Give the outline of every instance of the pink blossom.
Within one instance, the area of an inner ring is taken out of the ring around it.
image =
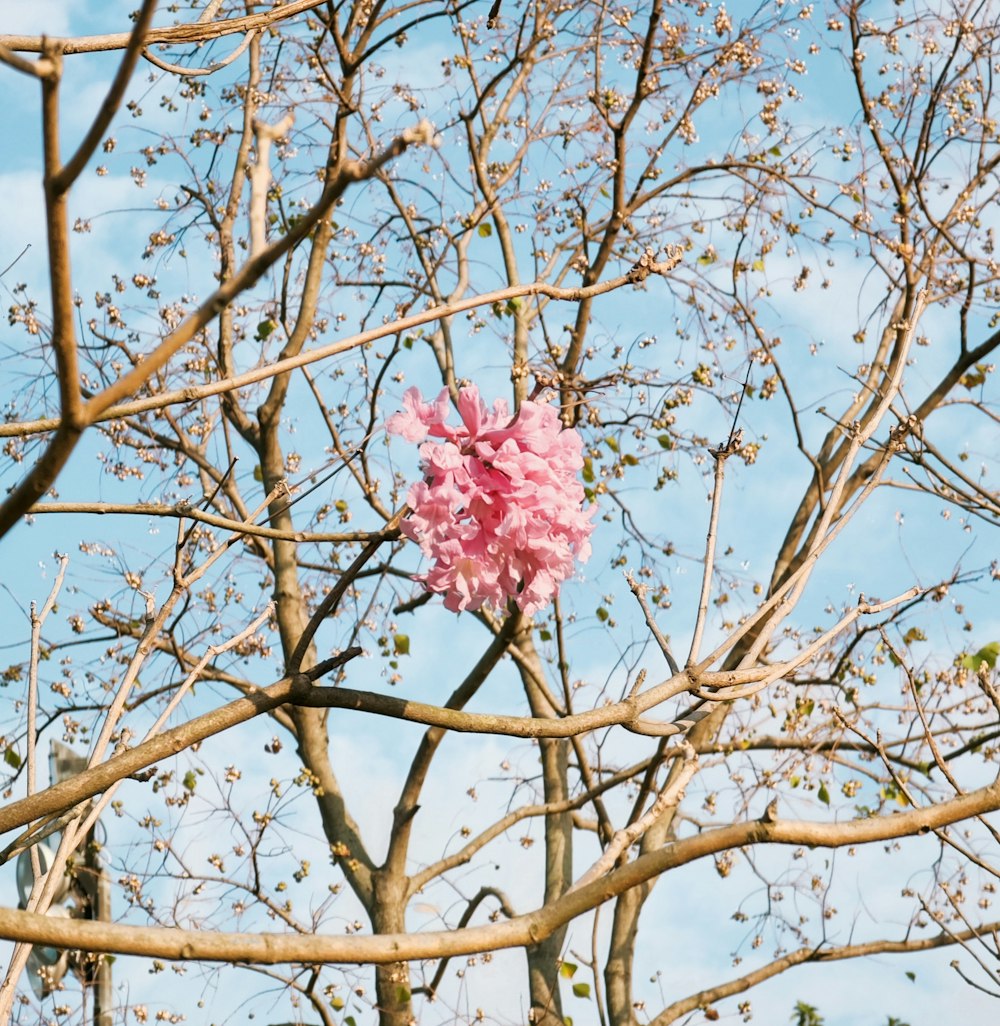
[[[406,500],[413,511],[402,523],[402,532],[417,543],[432,565],[420,578],[429,590],[445,595],[445,607],[453,611],[480,608],[485,602],[500,608],[511,598],[528,616],[547,605],[562,581],[572,574],[575,561],[589,558],[592,508],[582,510],[584,491],[576,475],[582,466],[582,441],[576,430],[563,428],[555,408],[529,401],[522,403],[516,418],[511,418],[506,402],[498,399],[489,411],[474,385],[461,389],[457,406],[463,424],[457,427],[446,424],[450,409],[446,389],[432,403],[424,402],[418,388],[409,388],[403,398],[403,410],[388,418],[386,430],[412,442],[422,442],[419,452],[424,479],[411,487]]]

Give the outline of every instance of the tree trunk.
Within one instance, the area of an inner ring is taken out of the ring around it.
[[[409,1026],[416,1023],[412,1005],[409,964],[405,962],[396,962],[376,966],[376,992],[379,1026]],[[390,933],[405,932],[404,879],[377,871],[374,875],[374,899],[371,916],[374,933]]]
[[[529,1021],[535,1026],[564,1026],[559,985],[559,968],[566,930],[563,926],[539,944],[527,948],[530,1002]],[[546,816],[544,830],[545,860],[544,903],[550,903],[563,895],[572,882],[572,815],[567,812]],[[570,745],[566,739],[539,739],[544,798],[546,803],[563,801],[569,797],[568,773]],[[544,680],[544,672],[529,630],[519,639],[518,647],[525,662],[520,671],[533,716],[551,717],[557,714],[536,680]]]
[[[615,902],[611,936],[604,972],[609,1022],[615,1026],[635,1026],[632,982],[634,963],[634,954],[640,915],[657,882],[655,878],[620,895]],[[640,844],[640,853],[657,850],[675,838],[676,808],[671,808],[646,832]],[[717,735],[731,707],[720,703],[709,715],[694,725],[688,733],[688,739],[695,747],[708,742]],[[670,771],[670,777],[680,770],[680,761],[675,761]]]

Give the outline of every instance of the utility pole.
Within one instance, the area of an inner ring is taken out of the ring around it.
[[[90,918],[98,921],[109,922],[111,918],[111,904],[109,882],[100,854],[95,825],[88,834],[83,846],[83,870],[77,874],[77,882],[86,899]],[[75,971],[80,978],[85,992],[91,989],[93,1002],[92,1026],[113,1026],[112,1012],[114,1004],[111,965],[105,955],[99,954],[91,957],[84,957]],[[78,754],[61,742],[52,740],[50,750],[50,779],[55,783],[78,774],[87,768],[87,758]]]

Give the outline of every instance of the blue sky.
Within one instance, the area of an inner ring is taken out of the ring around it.
[[[828,622],[825,606],[852,602],[858,591],[886,595],[911,583],[915,566],[923,584],[947,576],[955,565],[982,566],[996,553],[982,525],[941,519],[928,501],[887,489],[877,495],[835,546],[825,575],[812,586],[800,611],[805,621]],[[756,1023],[784,1023],[799,998],[820,1007],[828,1026],[881,1025],[889,1015],[923,1026],[961,1016],[984,1020],[996,1006],[959,982],[947,965],[956,952],[946,951],[913,959],[886,958],[794,970],[752,992]],[[733,900],[749,886],[744,868],[722,882],[709,864],[684,870],[660,882],[644,921],[638,980],[655,980],[638,988],[655,1015],[660,985],[672,997],[732,973],[731,956],[748,928],[731,920]],[[720,526],[722,545],[733,545],[733,572],[764,576],[808,469],[791,444],[787,419],[777,401],[745,403],[742,420],[749,438],[767,440],[755,467],[732,464]],[[860,311],[871,306],[866,268],[844,251],[832,290],[781,298],[786,348],[799,347],[796,369],[806,435],[820,438],[828,423],[815,408],[853,390],[849,376],[865,354],[851,340]],[[117,545],[115,559],[76,553],[78,540],[98,534],[93,524],[66,518],[56,531],[42,519],[11,534],[4,552],[4,609],[10,623],[23,626],[25,603],[48,590],[54,541],[72,552],[74,585],[97,598],[126,566],[155,569],[174,546],[170,525],[155,528],[132,517],[98,525]],[[537,754],[530,745],[449,738],[424,806],[440,810],[433,835],[416,839],[416,857],[434,858],[441,837],[488,821],[505,806],[511,774],[530,775]],[[44,245],[38,172],[37,89],[32,81],[1,69],[9,101],[0,112],[2,137],[21,140],[5,152],[0,179],[9,206],[0,252],[3,267],[30,241],[31,249],[0,284],[6,301],[14,282],[27,281],[44,297]],[[158,217],[148,209],[169,183],[154,168],[142,192],[118,168],[105,178],[86,173],[74,195],[74,216],[88,218],[111,207],[123,213],[94,221],[92,233],[73,237],[77,287],[84,296],[108,288],[110,274],[128,272],[136,246]],[[417,728],[346,714],[335,722],[336,761],[348,798],[375,853],[385,841],[389,812],[406,768],[397,755],[416,744]],[[610,595],[620,627],[609,637],[591,621],[578,624],[579,652],[573,670],[586,684],[580,700],[606,686],[615,696],[626,682],[609,662],[643,635],[619,570],[609,568],[607,547],[599,548],[573,593],[584,615]],[[872,850],[838,870],[836,940],[859,934],[907,914],[896,900],[906,873],[903,857]],[[441,667],[481,644],[482,627],[444,612],[424,610],[404,677],[405,688],[429,701],[442,700],[454,684]],[[682,463],[677,487],[655,494],[638,489],[631,495],[639,522],[672,538],[683,557],[700,554],[708,509],[701,471]],[[596,306],[594,335],[621,342],[653,332],[662,339],[658,353],[672,353],[672,305],[659,281],[644,290],[617,294]],[[49,3],[14,6],[0,14],[0,31],[91,32],[119,28],[132,4]],[[239,792],[251,806],[276,771],[261,752],[273,729],[263,722],[209,743],[199,755],[208,764],[224,765],[253,753]],[[138,487],[94,473],[99,445],[86,441],[58,485],[62,497],[116,500],[157,496],[161,484],[152,478]],[[509,986],[519,954],[501,954],[488,965],[469,967],[469,999],[502,1021],[518,1021],[524,997]],[[63,132],[68,144],[82,130],[113,66],[112,58],[69,58]],[[660,623],[683,653],[694,620],[690,598],[700,570],[690,559],[678,558],[670,570],[676,601]],[[516,834],[499,850],[500,876],[524,909],[533,905],[535,859]],[[134,1001],[162,997],[172,974],[150,976],[143,963],[119,960],[116,979]],[[165,288],[205,296],[212,281],[193,263],[165,258],[156,266]],[[1000,618],[985,586],[964,597],[978,644],[1000,637]],[[243,1021],[229,984],[205,990],[209,1011],[189,1008],[188,1021]],[[487,382],[502,375],[481,339],[464,339],[459,371]],[[950,600],[937,609],[942,662],[970,641]],[[809,89],[802,117],[819,128],[837,116],[835,97],[823,87]],[[505,667],[472,708],[515,706],[515,675]],[[728,415],[704,402],[697,410],[699,432],[715,442],[729,433]],[[360,664],[351,684],[381,688],[385,667],[374,657]],[[322,445],[304,423],[299,440],[306,468],[323,464]],[[430,922],[456,899],[441,887],[413,914]],[[290,831],[288,845],[325,866],[321,843]],[[588,951],[591,926],[585,919],[572,927],[569,949]],[[471,869],[463,884],[468,892],[498,875],[485,864]],[[594,1021],[585,1002],[568,997],[566,1010],[578,1024]],[[967,437],[969,453],[989,454],[992,440],[981,430]],[[217,840],[195,833],[188,848],[192,858],[204,855]],[[138,129],[126,121],[118,131],[124,147],[136,150]],[[415,356],[406,384],[432,381]],[[932,312],[929,329],[946,336],[950,318]],[[160,89],[135,87],[144,104],[155,109]],[[0,336],[0,344],[14,357],[24,336]],[[440,60],[437,49],[425,55],[428,85]],[[336,909],[346,922],[357,913],[345,896]],[[931,377],[923,353],[913,376]],[[793,278],[801,261],[788,259],[787,275]],[[781,256],[776,254],[771,273],[781,279]],[[496,255],[484,239],[482,261]],[[810,342],[819,346],[816,358],[804,355]],[[742,350],[736,350],[731,367],[738,373]],[[154,114],[144,125],[169,121]],[[463,792],[472,782],[477,799]],[[733,1022],[735,1003],[725,1004]]]

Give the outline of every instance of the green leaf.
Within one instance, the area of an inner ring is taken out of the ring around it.
[[[669,451],[675,446],[670,435],[666,434],[662,434],[657,437],[657,441],[661,448]]]
[[[968,390],[972,390],[986,382],[986,372],[977,365],[977,370],[968,372],[960,377],[959,383]]]
[[[905,975],[911,982],[915,982],[916,978],[915,972],[911,971],[905,971]]]
[[[347,1016],[344,1020],[344,1026],[357,1026],[355,1018],[352,1016]]]
[[[492,234],[493,229],[491,224],[487,222],[483,222],[478,227],[478,235],[483,238],[490,237]]]
[[[830,805],[830,795],[825,783],[820,783],[817,793],[819,800],[828,806]]]
[[[791,1020],[794,1026],[823,1026],[824,1020],[816,1007],[802,1001],[798,1001],[791,1017]]]
[[[585,483],[590,484],[594,482],[595,478],[592,459],[588,457],[583,460],[582,477]]]
[[[20,768],[22,763],[22,759],[17,752],[12,746],[8,746],[5,751],[4,756],[4,762],[16,770]]]
[[[752,270],[760,272],[764,271],[765,267],[765,263],[763,259],[757,259],[752,262],[751,266]]]
[[[192,792],[195,790],[197,783],[197,777],[194,771],[188,770],[185,774],[182,782],[185,789]]]
[[[768,149],[768,153],[773,156],[778,157],[782,155],[780,147],[776,145]]]
[[[334,996],[331,1000],[331,1007],[335,1010],[340,1010],[345,1007],[345,1003],[343,999],[338,996]]]
[[[260,341],[266,340],[275,329],[276,325],[272,320],[266,319],[258,324],[255,336],[255,340]]]
[[[395,655],[408,655],[410,652],[410,640],[408,635],[404,634],[396,634],[393,639]]]
[[[904,636],[903,640],[908,645],[916,641],[926,641],[927,639],[926,634],[920,628],[914,627],[908,630]]]
[[[575,997],[582,998],[590,998],[590,985],[585,982],[580,982],[573,985],[572,990]]]
[[[335,508],[337,512],[342,513],[347,512],[349,505],[345,500],[341,499],[335,502]]]
[[[623,456],[622,460],[625,465],[632,466],[637,466],[639,462],[638,458],[632,454],[627,454]]]
[[[572,978],[577,971],[579,965],[568,961],[561,961],[559,969],[559,973],[561,977],[568,979]]]
[[[254,468],[253,475],[254,480],[258,482],[263,482],[263,475],[262,470],[260,464],[256,464]]]
[[[612,452],[617,453],[619,452],[619,445],[616,439],[612,436],[607,436],[604,440],[605,443]]]
[[[411,994],[408,988],[404,986],[399,986],[396,993],[397,1003],[403,1004],[409,1002],[411,998]]]
[[[977,673],[980,665],[984,661],[992,669],[996,668],[997,662],[1000,657],[1000,641],[995,641],[983,647],[973,655],[964,655],[961,659],[961,666]]]
[[[596,615],[601,622],[606,622],[609,618],[609,614],[608,610],[603,607],[598,607],[596,611]]]
[[[403,340],[403,347],[407,350],[412,350],[414,340],[412,336],[406,336]]]
[[[547,642],[552,640],[552,636],[551,632],[545,629],[541,629],[539,632],[539,637],[542,642]],[[563,963],[564,966],[567,963]]]

